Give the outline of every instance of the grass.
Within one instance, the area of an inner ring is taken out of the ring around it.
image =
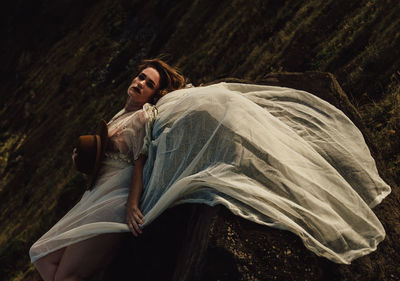
[[[400,137],[399,139],[400,131],[400,72],[392,75],[392,82],[388,88],[388,92],[383,99],[377,102],[373,101],[365,105],[359,106],[359,111],[371,133],[377,145],[380,149],[383,157],[386,161],[388,171],[393,175],[396,183],[400,183]]]
[[[18,151],[21,146],[26,138],[26,134],[21,134],[5,132],[2,132],[0,139],[0,175],[5,173],[6,167],[9,167],[21,160],[21,156],[17,155],[11,155],[13,151]],[[0,186],[0,193],[2,189],[7,181],[4,177]]]

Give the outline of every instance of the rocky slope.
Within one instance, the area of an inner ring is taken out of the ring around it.
[[[0,9],[2,48],[1,56],[0,135],[0,265],[0,279],[5,280],[39,280],[28,260],[27,251],[30,245],[78,200],[83,183],[82,177],[74,171],[69,160],[76,136],[90,132],[100,117],[109,118],[123,105],[126,88],[140,59],[166,54],[168,61],[179,66],[183,73],[195,84],[205,83],[228,76],[260,82],[270,72],[328,71],[334,74],[356,108],[346,112],[363,130],[384,178],[394,186],[399,182],[400,146],[398,135],[400,128],[400,57],[398,48],[400,39],[400,6],[395,0],[347,1],[296,0],[240,1],[176,1],[172,4],[162,0],[148,1],[90,1],[66,0],[29,2],[17,0],[2,2]],[[333,265],[310,254],[290,235],[250,224],[230,215],[220,208],[212,211],[191,206],[199,216],[197,225],[188,225],[187,217],[180,218],[172,209],[171,214],[182,227],[174,236],[179,237],[203,225],[207,242],[203,252],[194,249],[191,253],[198,253],[201,266],[193,265],[200,271],[189,276],[172,262],[181,261],[188,253],[173,253],[176,258],[162,268],[167,276],[208,280],[267,280],[275,277],[322,280],[328,277],[352,280],[400,279],[400,264],[388,254],[400,252],[396,247],[400,230],[398,211],[400,205],[396,190],[376,211],[389,235],[376,252],[355,262],[351,267]],[[274,75],[267,82],[295,86],[294,81]],[[316,81],[305,75],[297,82],[310,87]],[[229,248],[225,237],[234,237],[237,246]],[[264,244],[268,254],[253,251]],[[322,86],[308,89],[317,94],[324,90]],[[210,211],[212,220],[200,224]],[[161,217],[158,224],[154,228],[163,227]],[[233,252],[241,250],[242,256]]]

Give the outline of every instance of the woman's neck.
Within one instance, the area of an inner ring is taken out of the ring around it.
[[[142,109],[143,105],[142,103],[138,103],[134,101],[133,101],[131,97],[128,97],[127,101],[124,108],[127,111],[136,111]]]

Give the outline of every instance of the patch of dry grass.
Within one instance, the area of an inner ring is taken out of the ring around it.
[[[400,71],[398,71],[392,75],[392,82],[388,88],[388,92],[383,99],[377,102],[372,102],[359,107],[359,110],[377,145],[380,149],[388,170],[394,177],[396,183],[400,183]]]

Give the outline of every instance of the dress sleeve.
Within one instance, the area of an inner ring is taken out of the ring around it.
[[[124,141],[128,147],[127,156],[135,161],[139,156],[141,154],[147,155],[148,151],[148,147],[151,141],[151,132],[153,124],[157,114],[157,110],[156,107],[149,104],[145,104],[141,110],[131,118],[122,131],[122,134]]]
[[[148,153],[149,146],[151,142],[151,135],[154,122],[157,116],[158,112],[156,107],[147,103],[147,104],[144,105],[143,110],[145,114],[146,118],[145,127],[145,136],[143,140],[143,144],[139,153],[139,155],[142,154],[147,155]]]

